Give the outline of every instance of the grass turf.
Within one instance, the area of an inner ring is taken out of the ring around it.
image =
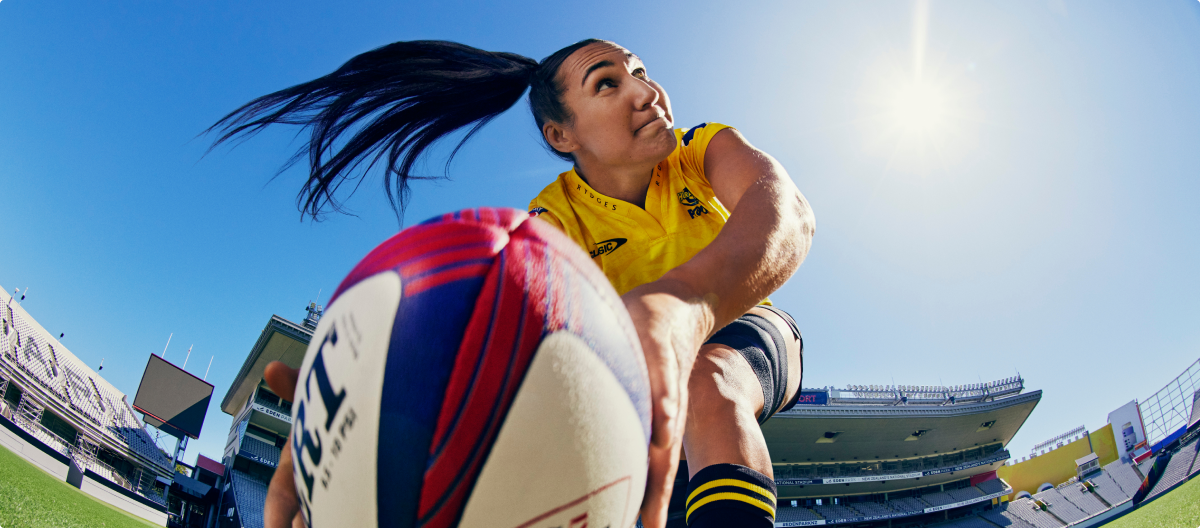
[[[62,528],[87,527],[122,528],[126,527],[137,528],[158,526],[130,515],[92,497],[46,473],[6,448],[0,447],[0,527],[7,528],[44,527]]]
[[[1200,526],[1200,478],[1195,478],[1163,496],[1110,523],[1106,524],[1104,528],[1195,528]]]

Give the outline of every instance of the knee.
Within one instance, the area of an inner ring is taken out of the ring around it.
[[[698,412],[692,413],[694,417],[713,416],[728,416],[728,413],[743,413],[755,418],[763,407],[763,395],[757,377],[744,358],[736,351],[727,346],[704,346],[698,356],[689,380],[688,395],[690,409]]]

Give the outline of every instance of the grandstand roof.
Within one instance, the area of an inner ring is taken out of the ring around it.
[[[259,337],[223,399],[221,406],[222,411],[231,415],[237,414],[263,378],[266,365],[273,361],[279,360],[293,368],[299,368],[303,360],[312,331],[304,326],[292,322],[277,315],[273,315]]]
[[[926,406],[830,405],[798,406],[789,412],[777,414],[763,426],[763,432],[769,447],[773,463],[795,463],[842,462],[857,460],[894,460],[954,452],[993,442],[1008,444],[1040,400],[1041,390],[991,401],[930,407]]]

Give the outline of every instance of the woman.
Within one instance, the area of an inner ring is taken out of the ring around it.
[[[794,404],[801,378],[801,341],[794,322],[784,312],[761,304],[797,270],[810,245],[815,223],[810,207],[776,160],[751,146],[735,129],[712,123],[675,131],[669,99],[636,55],[613,43],[591,39],[563,48],[540,62],[519,55],[488,52],[446,41],[398,42],[358,56],[328,76],[256,99],[216,124],[226,132],[218,142],[277,123],[311,125],[313,138],[300,153],[309,155],[311,174],[299,198],[302,211],[315,217],[328,208],[339,209],[334,193],[360,163],[387,158],[386,191],[403,208],[411,166],[422,151],[439,138],[471,124],[471,133],[517,102],[528,87],[531,110],[549,148],[574,165],[532,201],[532,213],[556,226],[591,253],[618,290],[637,328],[651,377],[653,420],[649,472],[641,519],[645,527],[664,527],[681,447],[690,465],[685,515],[688,526],[772,526],[776,498],[770,459],[759,425],[776,412]],[[289,460],[282,460],[270,488],[265,521],[273,528],[298,519]],[[278,395],[294,393],[295,371],[274,363],[265,376]]]

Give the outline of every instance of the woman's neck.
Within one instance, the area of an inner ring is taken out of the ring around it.
[[[577,174],[595,190],[607,196],[625,201],[644,209],[649,186],[653,175],[654,166],[646,167],[633,167],[620,169],[592,167],[584,167],[577,163],[574,168]]]

